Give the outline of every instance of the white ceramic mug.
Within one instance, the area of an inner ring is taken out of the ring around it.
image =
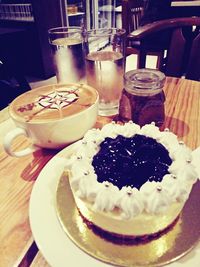
[[[31,153],[41,148],[51,148],[56,149],[65,147],[65,146],[82,138],[86,131],[93,127],[97,120],[98,108],[98,103],[99,97],[97,91],[91,87],[83,84],[66,84],[62,85],[53,85],[45,86],[26,92],[18,97],[10,104],[9,111],[10,115],[17,127],[9,132],[8,132],[3,141],[4,149],[10,156],[21,157]],[[12,150],[12,143],[17,136],[24,135],[32,140],[32,145],[27,148],[17,152]]]

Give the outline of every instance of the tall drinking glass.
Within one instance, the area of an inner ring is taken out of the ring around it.
[[[58,84],[59,83],[71,83],[83,81],[85,78],[85,62],[83,46],[83,32],[82,28],[78,27],[59,27],[50,29],[49,29],[48,33],[53,55],[54,65]]]
[[[86,36],[85,46],[86,66],[86,71],[87,83],[98,91],[100,99],[99,108],[99,115],[105,116],[114,115],[118,113],[119,103],[120,98],[123,87],[123,78],[125,66],[124,48],[125,42],[125,30],[121,29],[112,28],[110,29],[96,29],[89,31],[87,31]]]

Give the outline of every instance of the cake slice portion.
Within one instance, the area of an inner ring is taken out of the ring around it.
[[[105,125],[101,130],[97,129],[89,130],[85,135],[80,146],[69,162],[69,181],[76,205],[83,218],[88,222],[111,234],[119,236],[126,236],[130,238],[149,236],[161,232],[172,224],[180,214],[189,196],[193,185],[197,179],[197,174],[193,165],[191,151],[183,142],[178,140],[177,136],[167,129],[163,132],[153,123],[140,127],[132,122],[121,125],[113,123]]]

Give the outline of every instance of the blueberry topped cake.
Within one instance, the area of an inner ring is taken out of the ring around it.
[[[157,126],[153,123],[141,127],[131,122],[121,125],[113,122],[106,125],[101,129],[93,129],[88,131],[83,138],[79,147],[68,163],[69,180],[71,188],[77,207],[83,218],[106,232],[113,234],[131,237],[138,237],[157,233],[165,229],[176,220],[189,196],[193,185],[197,179],[197,174],[193,166],[191,150],[171,132],[167,129],[161,132]]]

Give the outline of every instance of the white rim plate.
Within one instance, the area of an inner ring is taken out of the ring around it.
[[[66,267],[70,262],[70,266],[77,267],[83,266],[92,267],[100,267],[111,266],[92,257],[76,246],[68,237],[62,228],[58,220],[55,207],[55,202],[57,185],[61,175],[65,161],[62,155],[69,156],[74,149],[80,144],[78,142],[64,149],[55,156],[48,162],[39,175],[36,181],[31,194],[29,209],[29,216],[31,228],[36,244],[46,260],[52,267]],[[179,260],[168,265],[171,267],[189,267],[198,266],[200,261],[200,242],[189,254]],[[195,228],[194,233],[195,235]]]

